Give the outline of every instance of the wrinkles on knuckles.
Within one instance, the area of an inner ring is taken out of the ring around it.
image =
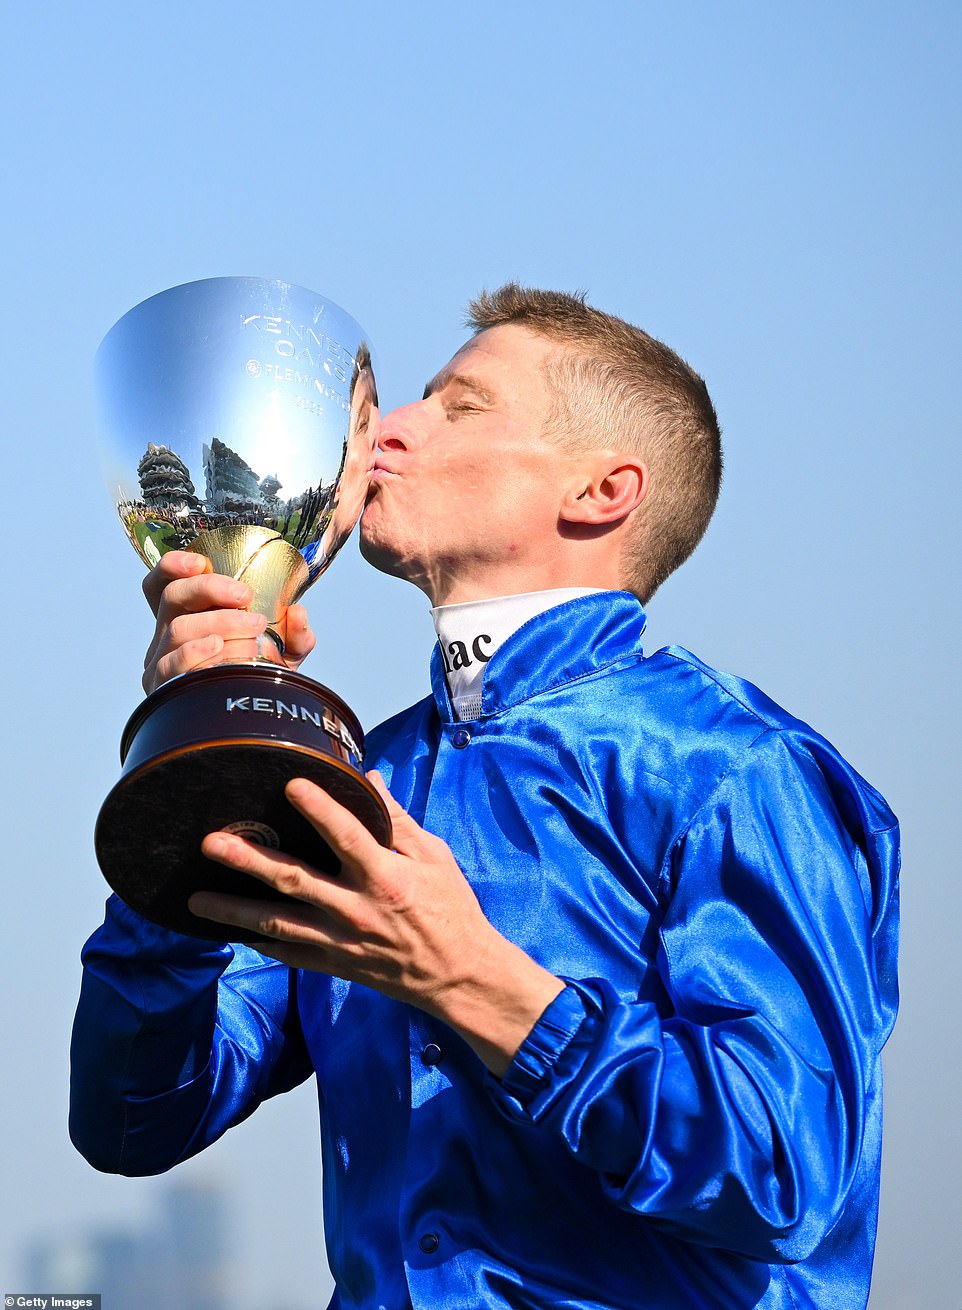
[[[271,886],[281,894],[303,902],[309,902],[316,880],[303,865],[291,857],[280,853],[269,855],[262,848],[249,844],[237,836],[218,833],[209,835],[202,844],[202,851],[210,859],[250,875]]]
[[[188,640],[192,625],[190,617],[184,614],[177,614],[171,620],[166,629],[166,644],[176,646],[182,645]]]
[[[299,919],[269,913],[259,916],[256,929],[266,937],[283,944],[303,945],[305,937],[315,937],[311,926]],[[320,943],[314,942],[315,949]]]
[[[223,639],[217,636],[210,636],[196,640],[159,656],[154,652],[145,665],[145,669],[142,681],[145,691],[149,692],[175,677],[216,662],[224,644]]]
[[[279,869],[275,866],[271,870],[269,880],[272,886],[283,895],[304,900],[308,899],[310,888],[309,880],[303,869],[295,866],[283,867]]]

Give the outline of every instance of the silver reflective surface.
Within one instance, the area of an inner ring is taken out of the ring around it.
[[[360,326],[345,311],[316,293],[279,281],[250,278],[215,278],[175,287],[150,298],[128,312],[106,335],[97,354],[97,377],[108,487],[130,541],[149,567],[170,549],[194,549],[211,558],[217,571],[231,573],[263,591],[252,606],[275,618],[278,605],[292,603],[322,572],[353,529],[363,507],[375,457],[379,417],[371,351]]]

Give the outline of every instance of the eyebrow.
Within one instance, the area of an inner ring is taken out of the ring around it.
[[[472,392],[485,402],[491,404],[495,399],[494,394],[474,378],[460,373],[443,371],[425,385],[423,399],[426,399],[436,391],[444,389],[450,386],[457,386]]]

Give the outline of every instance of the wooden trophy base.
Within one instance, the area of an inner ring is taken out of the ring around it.
[[[391,824],[383,801],[362,773],[363,735],[354,714],[335,694],[317,682],[277,665],[253,663],[220,665],[171,680],[149,696],[129,720],[121,742],[122,776],[101,807],[95,835],[97,859],[108,883],[129,906],[153,922],[191,936],[216,940],[257,941],[257,934],[196,917],[186,906],[194,891],[207,890],[265,900],[282,900],[281,895],[260,881],[205,859],[199,843],[208,832],[226,829],[260,845],[284,851],[324,873],[336,873],[340,862],[316,831],[286,800],[283,787],[293,777],[308,777],[355,814],[383,846],[391,846]]]

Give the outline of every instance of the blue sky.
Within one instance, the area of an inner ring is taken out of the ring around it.
[[[726,437],[728,470],[719,513],[699,553],[651,604],[649,645],[677,642],[750,679],[827,734],[889,798],[905,828],[903,1013],[888,1055],[887,1149],[874,1310],[954,1305],[959,1293],[942,1254],[957,1242],[962,1064],[953,1004],[962,987],[957,941],[962,889],[952,818],[959,806],[958,615],[960,10],[956,4],[569,3],[477,6],[209,3],[57,5],[40,2],[7,13],[3,46],[3,395],[8,524],[4,642],[7,937],[2,987],[12,1033],[1,1128],[9,1180],[0,1197],[0,1269],[8,1286],[21,1280],[20,1251],[44,1232],[137,1221],[168,1184],[99,1178],[71,1150],[65,1136],[66,1047],[84,937],[98,923],[104,890],[92,853],[92,822],[117,772],[117,739],[140,695],[139,672],[151,625],[139,593],[142,568],[114,519],[98,476],[92,361],[101,336],[131,305],[172,284],[221,274],[278,277],[321,291],[359,318],[377,347],[380,392],[387,408],[412,398],[463,339],[463,304],[480,288],[510,279],[575,290],[670,342],[709,380]],[[315,1113],[308,1089],[267,1108],[189,1169],[232,1185],[246,1306],[314,1306],[323,1286]],[[309,670],[345,695],[368,725],[423,693],[432,634],[421,594],[371,572],[350,545],[307,599],[322,640]]]

